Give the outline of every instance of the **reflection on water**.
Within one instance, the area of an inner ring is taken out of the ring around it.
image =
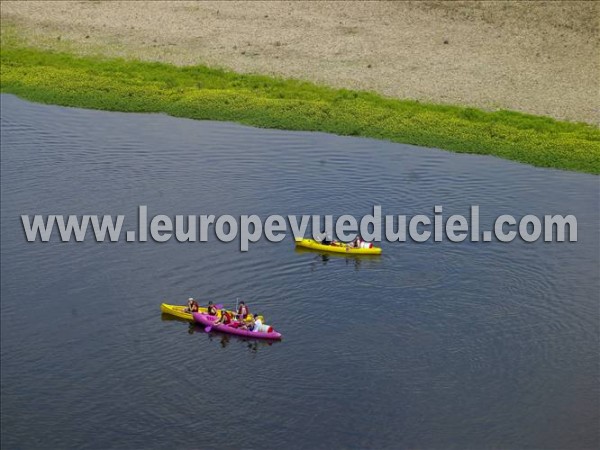
[[[244,347],[252,353],[256,353],[259,349],[263,349],[275,345],[281,344],[281,341],[272,341],[256,339],[251,339],[239,336],[220,333],[217,331],[211,331],[207,333],[203,328],[196,325],[191,325],[188,331],[190,334],[199,332],[205,334],[209,342],[218,343],[222,348],[226,348],[232,341],[237,345]]]
[[[314,255],[309,264],[310,271],[315,271],[320,265],[325,266],[332,260],[345,264],[346,267],[353,268],[357,271],[361,269],[370,269],[378,267],[381,261],[381,255],[354,255],[339,253],[327,252],[300,247],[296,247],[294,251],[298,254],[309,255]]]
[[[310,133],[255,129],[228,123],[198,122],[155,115],[121,114],[37,105],[1,96],[1,336],[1,448],[223,448],[223,439],[192,430],[221,429],[229,447],[292,448],[598,448],[599,395],[597,346],[599,333],[599,177],[535,168],[483,156],[461,155],[377,141]],[[371,212],[374,204],[382,204],[384,214],[421,214],[440,204],[447,213],[468,214],[470,204],[480,205],[482,230],[499,214],[574,214],[578,218],[578,244],[468,243],[382,244],[383,255],[375,257],[295,251],[292,236],[277,244],[261,240],[240,254],[239,243],[68,243],[26,244],[19,220],[19,214],[126,214],[125,229],[134,229],[137,205],[147,205],[150,214],[259,214],[350,214],[358,217]],[[285,336],[277,345],[220,334],[158,314],[161,301],[193,297],[204,303],[217,299],[231,309],[239,297]],[[202,405],[202,411],[190,412],[190,402]]]

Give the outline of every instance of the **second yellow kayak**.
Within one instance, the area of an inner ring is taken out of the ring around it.
[[[297,238],[295,242],[297,246],[317,250],[337,253],[352,254],[377,255],[382,253],[382,249],[378,247],[366,248],[356,248],[344,243],[336,243],[329,245],[325,245],[312,239],[307,239]]]

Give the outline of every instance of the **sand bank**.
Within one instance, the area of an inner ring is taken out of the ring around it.
[[[24,2],[2,1],[2,27],[14,25],[20,37],[30,44],[44,48],[67,50],[80,54],[98,54],[187,65],[200,63],[227,68],[244,73],[260,73],[308,80],[336,87],[375,91],[386,96],[432,102],[473,106],[488,110],[509,109],[562,119],[599,124],[598,90],[600,42],[598,30],[599,4],[594,2],[359,2],[347,3],[325,2],[119,2],[97,1],[65,2]]]

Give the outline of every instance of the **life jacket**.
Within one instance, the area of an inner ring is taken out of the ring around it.
[[[215,306],[213,305],[211,305],[207,307],[207,312],[209,315],[216,316],[217,314],[217,310]]]
[[[191,304],[190,310],[193,312],[198,312],[199,306],[199,305],[196,301],[192,301]]]
[[[224,310],[222,314],[224,318],[225,318],[223,322],[225,324],[230,324],[232,321],[232,317],[230,313]]]

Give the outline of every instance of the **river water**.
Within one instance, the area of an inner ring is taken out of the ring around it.
[[[584,174],[536,168],[489,157],[457,154],[373,140],[312,133],[256,129],[234,124],[44,106],[3,94],[1,116],[1,395],[2,448],[158,448],[396,448],[508,448],[581,449],[599,446],[599,177]],[[125,228],[134,228],[138,205],[147,205],[149,214],[260,214],[352,214],[358,217],[370,213],[374,204],[382,205],[384,214],[432,214],[434,205],[443,205],[445,214],[468,214],[470,205],[480,205],[482,230],[499,214],[575,214],[578,221],[578,243],[449,243],[383,243],[382,257],[358,258],[295,251],[290,233],[280,244],[261,240],[241,254],[238,242],[168,243],[96,243],[26,242],[20,214],[126,214]],[[219,335],[161,315],[160,302],[184,303],[188,296],[234,305],[239,296],[284,334],[284,341],[272,345]]]

